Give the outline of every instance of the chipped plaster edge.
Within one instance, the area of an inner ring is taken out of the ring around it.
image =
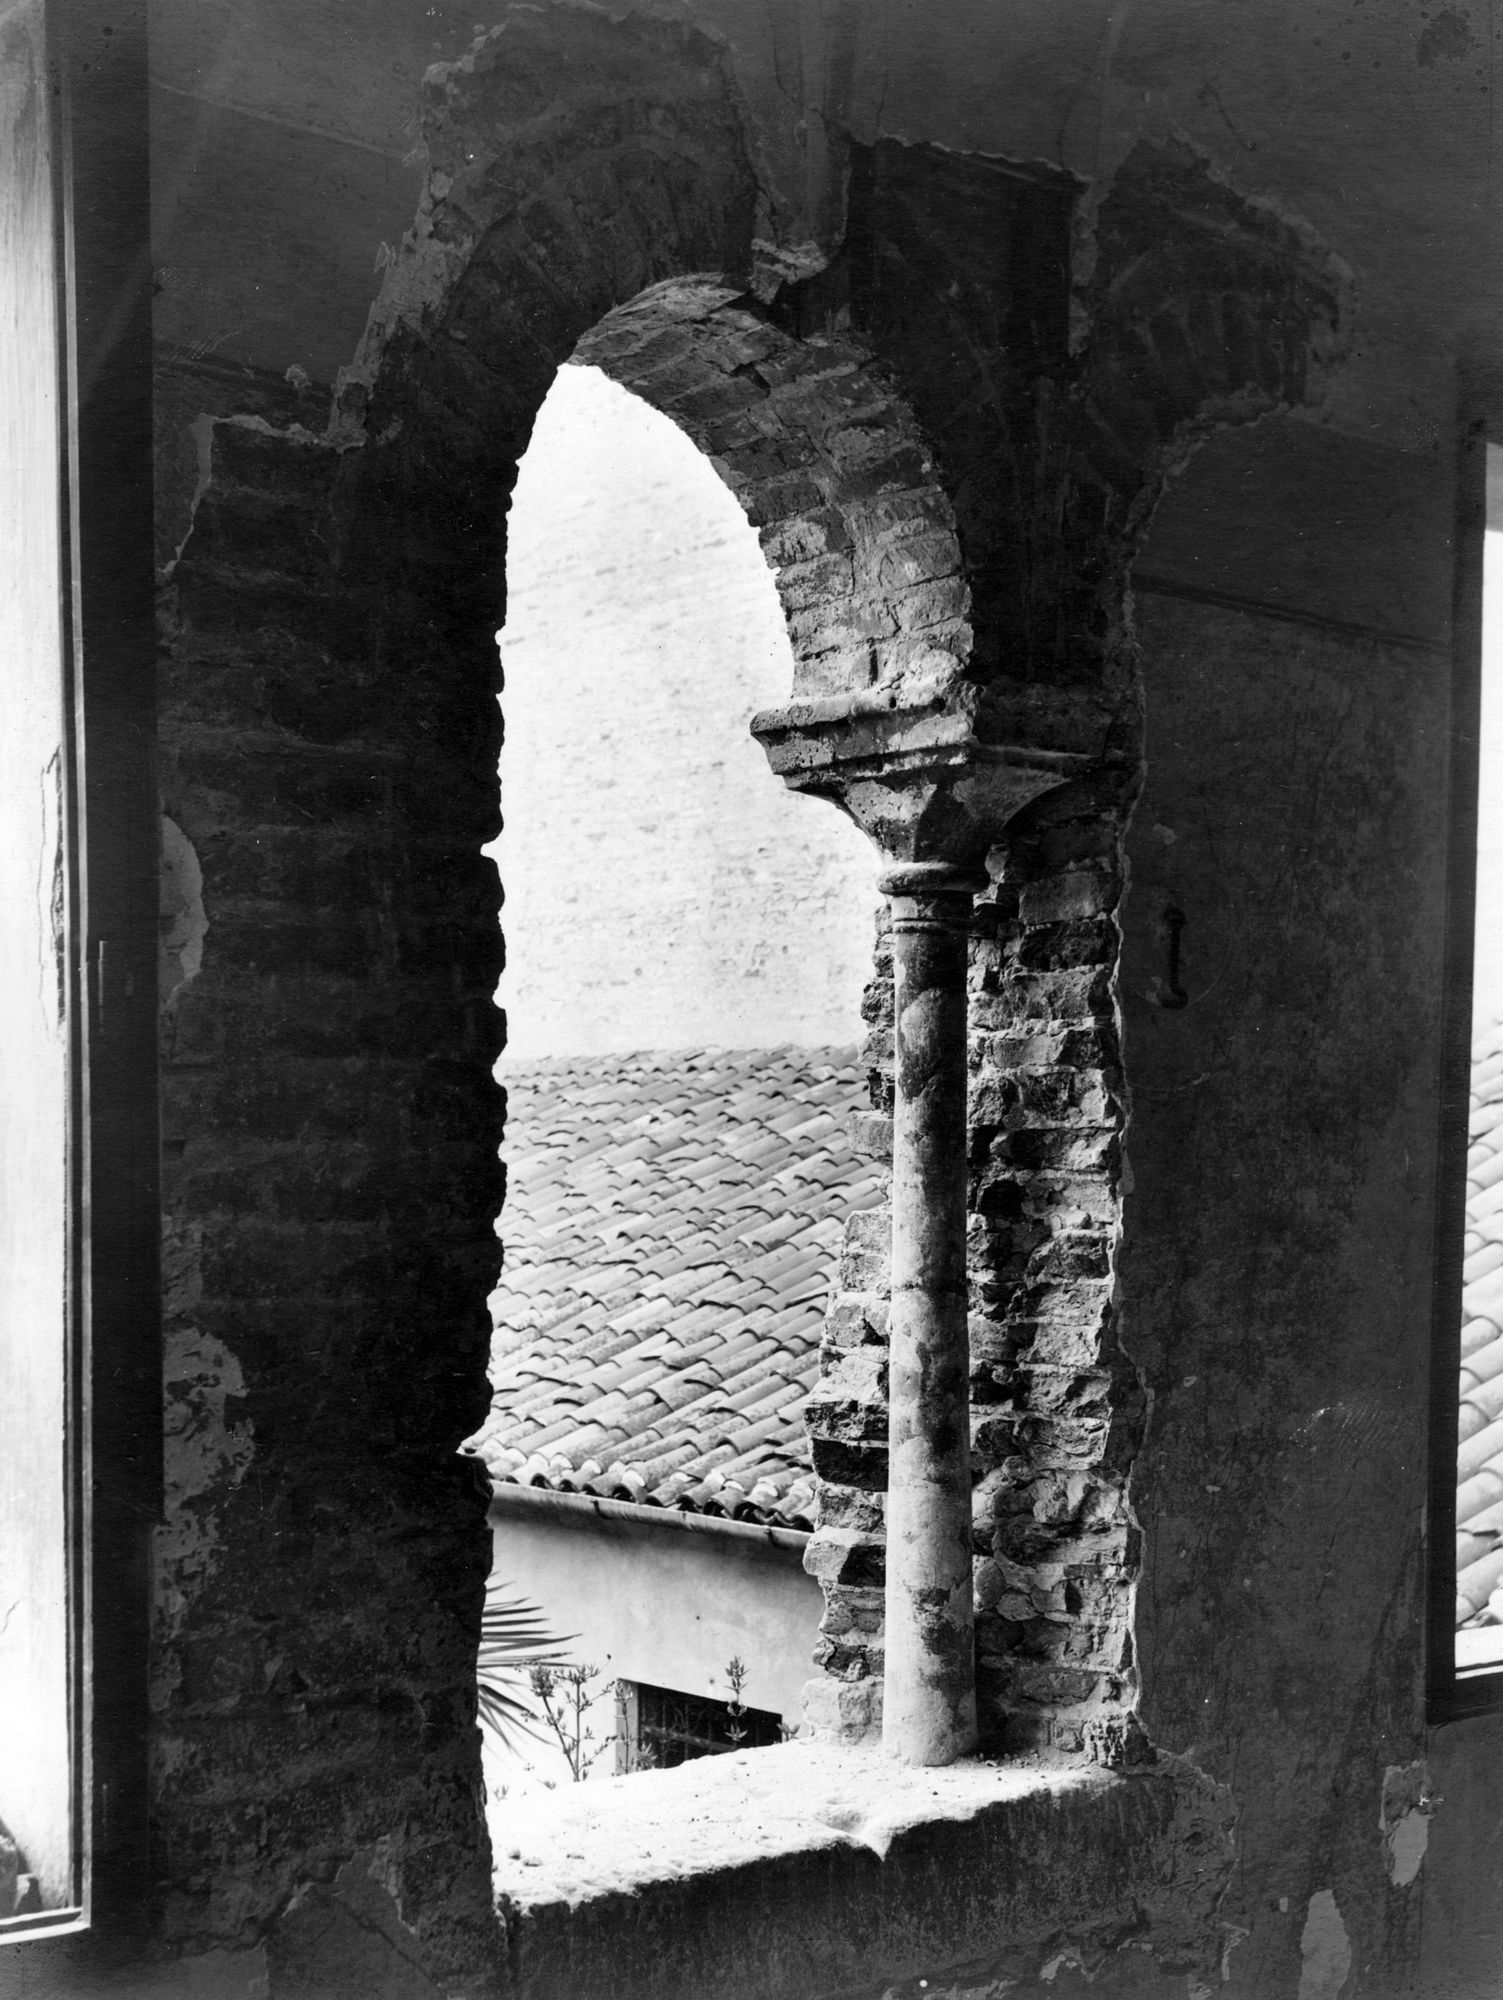
[[[1427,1851],[1430,1819],[1442,1801],[1432,1793],[1429,1766],[1423,1758],[1406,1763],[1387,1766],[1383,1775],[1378,1820],[1387,1877],[1393,1888],[1406,1889],[1417,1879]]]

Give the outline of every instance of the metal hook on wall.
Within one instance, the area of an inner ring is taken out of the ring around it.
[[[1180,957],[1182,933],[1187,923],[1186,913],[1175,904],[1170,904],[1163,910],[1161,919],[1168,938],[1168,977],[1159,995],[1159,1003],[1163,1008],[1176,1009],[1186,1007],[1190,997],[1180,984]]]

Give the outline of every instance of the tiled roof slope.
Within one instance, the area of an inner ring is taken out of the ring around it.
[[[799,1527],[812,1525],[813,1484],[801,1404],[815,1382],[821,1318],[847,1215],[885,1199],[885,1171],[850,1150],[845,1121],[864,1102],[854,1050],[780,1048],[761,1051],[698,1051],[502,1064],[508,1098],[503,1280],[494,1296],[493,1412],[469,1448],[482,1454],[493,1478]]]
[[[1503,1021],[1477,1025],[1473,1041],[1466,1214],[1457,1507],[1458,1625],[1503,1625]]]

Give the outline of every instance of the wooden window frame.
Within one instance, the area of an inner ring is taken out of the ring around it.
[[[66,990],[69,1048],[67,1335],[74,1906],[12,1922],[3,1940],[45,1965],[112,1967],[138,1955],[149,1919],[151,1876],[148,1848],[148,1663],[152,1540],[163,1489],[156,1004],[158,802],[156,785],[150,230],[146,20],[143,0],[41,0],[46,40],[59,341],[31,358],[39,383],[56,387],[61,498],[57,528],[63,635]]]
[[[1463,394],[1457,440],[1452,649],[1453,655],[1441,1049],[1440,1060],[1429,1438],[1427,1657],[1427,1719],[1434,1725],[1503,1708],[1503,1666],[1460,1674],[1456,1667],[1456,1478],[1459,1443],[1458,1405],[1475,948],[1484,537],[1487,525],[1486,468],[1489,433],[1501,431],[1484,396],[1473,386]]]

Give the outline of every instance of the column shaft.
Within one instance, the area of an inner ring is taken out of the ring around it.
[[[886,1748],[907,1765],[943,1765],[976,1746],[972,1580],[966,1250],[966,937],[974,884],[966,875],[932,866],[892,869],[881,884],[892,898],[895,978],[895,1094],[883,1737]]]

